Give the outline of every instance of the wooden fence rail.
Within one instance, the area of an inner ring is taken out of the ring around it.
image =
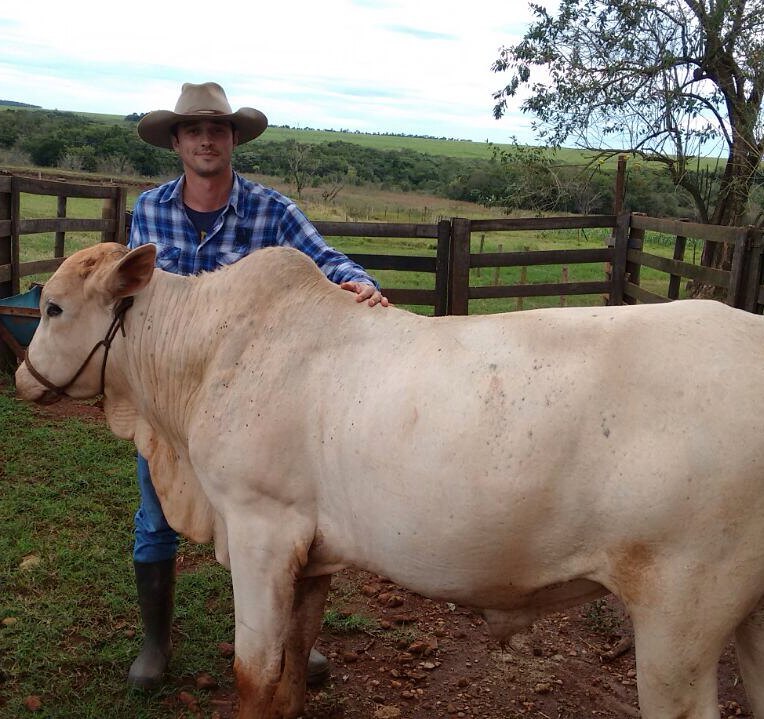
[[[19,293],[21,278],[34,274],[52,272],[59,266],[65,257],[65,233],[70,232],[100,232],[102,241],[124,242],[125,220],[126,188],[116,185],[80,184],[48,180],[39,180],[13,175],[0,175],[0,298]],[[54,257],[32,262],[20,263],[20,245],[22,235],[55,232]],[[56,218],[22,219],[20,212],[20,198],[23,193],[57,197],[57,214]],[[72,217],[67,212],[67,198],[102,199],[102,219]]]
[[[637,213],[622,212],[616,215],[510,218],[482,220],[454,218],[433,223],[340,222],[316,221],[314,226],[333,244],[335,238],[405,238],[422,241],[421,250],[411,250],[417,254],[375,253],[347,253],[368,270],[394,270],[404,273],[399,285],[382,287],[392,303],[428,307],[434,315],[469,314],[471,300],[552,296],[598,295],[608,304],[670,301],[679,297],[683,279],[715,289],[716,295],[731,305],[760,314],[764,306],[762,271],[764,244],[760,231],[751,227],[718,227],[678,220],[651,218]],[[124,242],[129,230],[130,215],[125,211],[126,187],[91,185],[0,175],[0,339],[7,337],[2,316],[33,315],[34,311],[3,306],[2,299],[19,293],[22,277],[55,271],[66,255],[66,234],[74,232],[98,232],[102,241]],[[573,230],[585,231],[599,229],[609,230],[601,248],[472,252],[472,237],[479,234],[481,251],[487,234],[501,232],[503,238],[514,232]],[[730,269],[704,268],[684,259],[687,240],[727,243],[733,250]],[[56,233],[52,258],[20,262],[23,236],[43,232]],[[21,193],[56,196],[56,217],[24,219],[19,214]],[[79,197],[103,200],[101,219],[72,217],[66,199]],[[528,267],[559,264],[566,268],[561,282],[530,282],[525,279]],[[577,266],[594,264],[601,268],[601,279],[567,282],[567,274]],[[665,275],[665,294],[641,285],[642,268]],[[674,245],[672,258],[650,252],[648,239],[654,234]],[[405,272],[432,274],[434,290],[406,285]],[[500,268],[521,268],[520,283],[510,284],[498,282]],[[494,283],[480,285],[480,268],[494,267]],[[22,349],[14,347],[17,357]]]
[[[724,300],[727,304],[754,312],[760,311],[760,305],[755,287],[761,283],[761,251],[754,248],[754,239],[758,233],[753,227],[732,227],[714,226],[678,220],[653,218],[633,213],[630,222],[630,238],[627,251],[627,273],[631,267],[631,277],[627,279],[624,292],[624,300],[629,303],[640,302],[647,303],[671,301],[678,298],[681,279],[714,287],[721,291]],[[731,268],[727,270],[699,266],[682,260],[687,239],[698,239],[706,242],[725,243],[733,248]],[[654,232],[675,237],[673,258],[666,258],[644,250],[645,232]],[[641,267],[647,267],[666,273],[669,277],[666,295],[660,295],[649,291],[640,286]]]
[[[435,276],[434,290],[405,287],[384,287],[385,295],[395,304],[431,306],[436,317],[448,314],[448,271],[451,230],[451,221],[443,220],[435,224],[381,223],[359,222],[336,222],[316,221],[313,226],[327,239],[339,237],[366,237],[432,239],[437,241],[435,257],[385,254],[349,253],[350,257],[367,270],[392,270],[431,273]]]
[[[615,247],[511,252],[471,253],[471,236],[478,233],[482,236],[491,232],[511,232],[577,230],[609,228],[615,230],[617,217],[610,215],[593,215],[580,217],[545,217],[472,220],[454,219],[454,247],[451,259],[451,294],[449,306],[450,314],[468,314],[470,299],[481,299],[522,297],[563,296],[587,294],[612,294],[612,279],[607,277],[604,270],[601,281],[591,282],[521,283],[509,285],[474,286],[470,285],[470,270],[486,267],[504,268],[546,265],[572,265],[596,263],[614,263]]]

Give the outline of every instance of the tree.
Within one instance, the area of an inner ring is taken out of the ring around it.
[[[316,170],[317,164],[313,154],[313,147],[308,144],[298,142],[294,140],[289,140],[285,143],[287,152],[286,154],[288,169],[287,179],[295,183],[297,196],[298,200],[301,199],[302,191],[312,180]]]
[[[515,140],[510,147],[492,146],[494,161],[504,169],[505,184],[501,193],[488,198],[479,198],[482,203],[490,205],[500,205],[510,212],[514,210],[559,211],[570,211],[582,214],[590,214],[601,207],[604,195],[609,194],[609,206],[612,207],[612,193],[605,181],[600,164],[586,167],[582,172],[580,166],[555,162],[554,153],[542,147],[522,145]],[[606,181],[612,186],[612,177]]]
[[[43,167],[55,167],[66,152],[66,145],[63,139],[59,135],[53,135],[43,135],[33,136],[27,139],[21,146],[24,151],[28,152],[34,164]]]
[[[662,163],[675,183],[691,195],[701,222],[730,226],[745,222],[747,204],[764,149],[764,130],[761,119],[764,84],[764,0],[561,0],[554,15],[539,5],[530,5],[535,18],[519,44],[502,48],[493,70],[511,73],[510,81],[495,94],[494,114],[498,119],[507,111],[508,99],[529,88],[530,94],[521,102],[521,109],[538,117],[534,127],[542,141],[556,148],[571,138],[578,147],[596,151],[599,158],[625,151],[648,161]],[[703,263],[719,267],[724,261],[719,243],[707,243]],[[715,154],[724,160],[713,182],[699,159]]]

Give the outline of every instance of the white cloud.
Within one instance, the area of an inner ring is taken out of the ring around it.
[[[225,87],[233,106],[252,105],[264,111],[274,124],[398,132],[505,142],[529,124],[530,118],[508,117],[498,122],[492,119],[492,93],[502,85],[504,78],[489,71],[500,45],[517,41],[531,18],[527,6],[492,0],[473,0],[469,4],[429,0],[335,0],[270,3],[211,3],[192,0],[181,6],[140,0],[126,7],[115,20],[112,7],[88,0],[5,3],[0,13],[0,97],[52,108],[121,114],[173,107],[183,81],[217,80]]]

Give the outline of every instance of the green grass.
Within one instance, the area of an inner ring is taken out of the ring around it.
[[[77,719],[149,719],[169,716],[163,700],[175,683],[205,670],[224,683],[229,660],[219,656],[218,642],[233,640],[232,600],[228,573],[213,561],[210,548],[184,545],[182,551],[192,568],[178,578],[177,626],[183,629],[174,636],[176,648],[165,693],[145,694],[127,689],[126,670],[137,651],[141,633],[131,565],[132,517],[138,502],[132,444],[115,438],[100,422],[72,420],[47,421],[5,392],[0,395],[0,475],[4,490],[0,506],[0,622],[0,718],[13,719],[27,714],[22,703],[27,696],[39,696],[43,706],[40,716]]]
[[[410,150],[426,154],[462,158],[479,158],[488,159],[493,155],[489,143],[463,140],[382,134],[373,134],[270,126],[263,136],[264,141],[281,142],[292,140],[308,144],[321,144],[331,142],[343,141],[378,150]]]
[[[582,610],[586,622],[592,630],[599,634],[607,636],[622,631],[623,625],[623,618],[620,614],[607,599],[598,599],[584,606]]]
[[[323,628],[330,632],[337,633],[354,633],[358,632],[369,633],[379,629],[376,621],[366,616],[356,613],[347,613],[334,609],[330,609],[325,612],[323,623]]]

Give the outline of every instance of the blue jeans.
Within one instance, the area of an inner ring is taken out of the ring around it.
[[[168,525],[152,483],[148,463],[145,458],[137,454],[137,475],[141,499],[141,503],[135,515],[135,537],[133,555],[134,560],[143,563],[156,562],[170,559],[176,555],[178,544],[178,534]]]

